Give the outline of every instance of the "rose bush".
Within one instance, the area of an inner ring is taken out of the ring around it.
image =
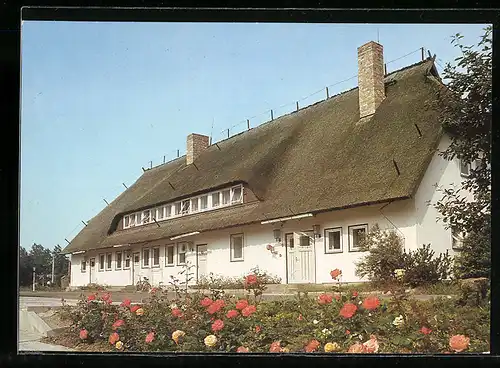
[[[112,299],[111,295],[95,293],[81,298],[76,307],[69,307],[72,313],[66,313],[72,320],[72,334],[83,344],[91,344],[100,341],[107,343],[110,349],[133,352],[164,351],[193,352],[261,352],[394,353],[461,353],[489,351],[489,306],[479,308],[458,305],[454,299],[442,298],[428,301],[383,299],[376,295],[364,296],[354,292],[324,293],[317,297],[298,294],[296,298],[260,302],[260,295],[252,293],[253,287],[259,287],[258,275],[245,275],[244,281],[251,292],[244,298],[195,292],[171,298],[160,288],[150,295],[150,299],[139,305],[126,300],[119,305],[113,305],[105,302]]]

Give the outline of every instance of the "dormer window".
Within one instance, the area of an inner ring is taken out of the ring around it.
[[[199,196],[184,199],[180,201],[162,205],[157,207],[126,215],[123,218],[123,229],[148,224],[156,220],[157,222],[164,221],[173,217],[178,217],[212,210],[238,204],[243,202],[243,185],[237,185],[230,188],[223,189]]]

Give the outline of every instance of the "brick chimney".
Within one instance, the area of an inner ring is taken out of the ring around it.
[[[208,148],[209,144],[209,137],[202,135],[193,133],[189,135],[188,134],[187,139],[186,163],[188,165],[192,164],[197,157],[206,149]]]
[[[385,97],[384,74],[383,51],[383,46],[373,41],[371,41],[358,48],[358,81],[359,103],[360,119],[373,115],[378,107]]]

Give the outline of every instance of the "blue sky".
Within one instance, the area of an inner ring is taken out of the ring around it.
[[[437,54],[438,70],[458,55],[458,50],[450,44],[452,34],[463,33],[465,44],[477,43],[485,25],[323,24],[184,23],[23,22],[21,35],[22,59],[21,176],[21,246],[29,249],[34,242],[50,248],[58,244],[64,247],[83,227],[81,220],[88,221],[106,206],[104,199],[110,202],[134,182],[142,173],[141,167],[162,164],[164,154],[167,161],[185,153],[186,136],[191,133],[212,134],[214,142],[224,138],[229,127],[231,136],[245,129],[247,117],[253,127],[269,120],[269,110],[274,108],[274,117],[292,111],[298,99],[303,107],[325,97],[324,87],[331,85],[330,95],[356,86],[357,78],[336,84],[357,74],[357,47],[378,37],[384,48],[384,60],[388,62],[423,47]],[[421,56],[420,51],[388,64],[388,72],[419,61]]]

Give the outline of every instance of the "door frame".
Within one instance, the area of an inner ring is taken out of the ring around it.
[[[141,259],[141,252],[139,251],[133,251],[132,254],[132,263],[131,267],[132,271],[132,285],[136,285],[135,278],[136,274],[135,265],[135,255],[138,254],[139,256],[139,267],[140,269]]]
[[[96,262],[95,261],[95,257],[90,257],[89,260],[89,284],[93,283],[92,282],[92,278],[93,274],[92,269],[92,260],[94,264],[94,273],[95,271],[95,266]]]
[[[316,253],[315,249],[316,239],[314,236],[314,229],[308,229],[306,230],[294,230],[284,231],[283,233],[285,245],[285,252],[286,258],[285,256],[286,268],[286,283],[289,284],[290,280],[289,281],[288,262],[288,246],[286,242],[286,234],[293,234],[294,242],[294,248],[295,248],[301,245],[295,243],[295,236],[296,234],[305,233],[312,232],[312,237],[310,238],[311,242],[312,264],[313,269],[312,276],[313,276],[311,281],[308,282],[316,284]],[[296,283],[298,282],[293,282]]]
[[[208,252],[208,244],[206,243],[202,244],[196,244],[196,282],[198,285],[199,277],[199,271],[198,252],[198,247],[203,246],[205,246],[207,249],[207,254]]]

